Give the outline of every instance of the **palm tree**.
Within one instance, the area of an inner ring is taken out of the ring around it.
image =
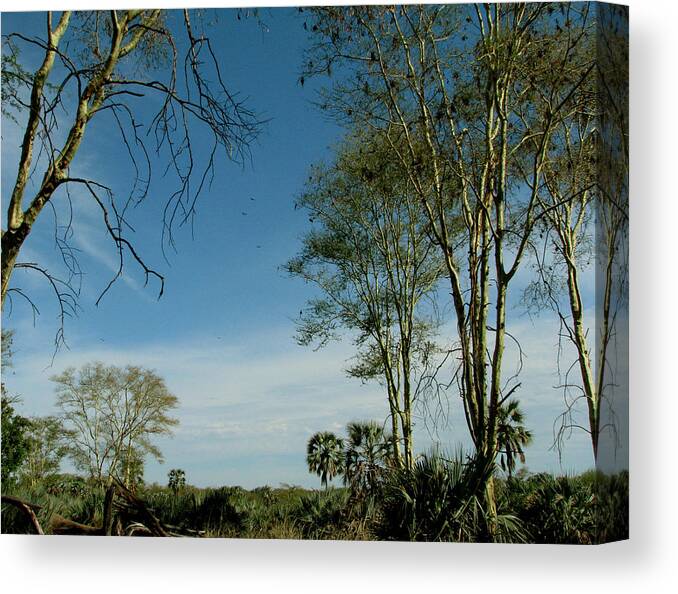
[[[343,471],[343,466],[344,458],[343,453],[344,445],[343,440],[339,438],[334,434],[330,432],[318,432],[311,437],[307,446],[307,462],[310,472],[315,473],[321,478],[321,484],[327,489],[328,482]]]
[[[510,478],[516,465],[516,456],[520,459],[521,463],[525,463],[525,458],[523,447],[528,445],[532,440],[532,433],[524,427],[524,414],[520,411],[518,401],[512,399],[505,406],[501,406],[498,411],[498,441],[497,446],[500,457],[500,464],[502,469],[507,471]]]
[[[384,474],[391,452],[391,437],[385,434],[383,428],[376,423],[372,422],[352,422],[347,425],[348,441],[346,448],[344,478],[345,483],[349,484],[354,493],[359,496],[373,492],[379,485]]]

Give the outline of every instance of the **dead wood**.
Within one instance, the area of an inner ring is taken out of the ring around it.
[[[84,524],[68,519],[56,513],[53,513],[50,518],[49,525],[49,533],[56,535],[73,535],[98,536],[105,534],[103,528]]]
[[[15,497],[7,495],[2,495],[1,499],[2,503],[6,503],[17,507],[24,515],[28,517],[37,534],[44,535],[44,532],[33,509],[37,510],[41,509],[41,506],[29,503]]]
[[[190,536],[197,537],[204,536],[204,532],[163,524],[149,507],[115,478],[108,488],[104,500],[103,521],[101,526],[94,526],[74,521],[54,512],[50,516],[46,531],[50,534],[61,535],[111,536],[110,535],[170,537]],[[7,495],[2,495],[2,502],[15,506],[28,517],[37,534],[45,534],[33,510],[41,510],[41,506]]]

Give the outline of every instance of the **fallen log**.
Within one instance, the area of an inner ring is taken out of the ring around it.
[[[171,535],[164,527],[157,517],[153,513],[144,502],[131,492],[126,486],[116,479],[114,479],[117,487],[117,493],[123,501],[116,501],[116,506],[120,514],[132,520],[134,524],[141,524],[150,532],[152,536],[167,537]]]
[[[16,507],[26,516],[27,516],[37,534],[44,535],[44,532],[34,511],[32,511],[41,509],[41,506],[24,501],[16,497],[6,495],[2,495],[1,498],[2,503],[10,504]]]
[[[170,537],[192,536],[199,537],[204,536],[204,532],[163,524],[148,506],[115,478],[113,483],[108,487],[104,500],[103,519],[102,526],[93,526],[74,521],[54,512],[50,516],[47,525],[47,533],[57,535],[74,535],[95,536],[110,535]],[[34,504],[9,495],[2,495],[2,502],[15,506],[29,519],[36,533],[41,535],[45,534],[34,511],[42,509],[40,505]]]
[[[95,536],[99,536],[104,535],[104,531],[102,527],[98,527],[84,524],[68,519],[56,513],[53,513],[50,518],[48,531],[52,534],[57,535],[72,535]]]

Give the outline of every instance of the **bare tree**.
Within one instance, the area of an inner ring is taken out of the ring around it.
[[[126,258],[140,266],[147,282],[152,278],[158,282],[158,296],[163,295],[164,277],[146,263],[134,246],[128,212],[150,195],[154,155],[165,159],[177,182],[176,190],[166,197],[163,220],[162,247],[174,247],[173,232],[176,227],[192,221],[197,200],[209,185],[220,150],[228,159],[242,161],[248,157],[248,145],[258,132],[260,122],[227,87],[222,76],[222,62],[216,56],[209,38],[194,25],[188,10],[178,13],[155,10],[113,10],[106,12],[61,12],[58,19],[50,12],[45,14],[45,38],[26,36],[16,31],[3,36],[3,114],[25,123],[16,180],[7,199],[6,229],[2,229],[2,304],[13,293],[29,298],[20,287],[9,284],[16,268],[40,273],[52,287],[60,305],[61,327],[56,344],[63,340],[63,320],[76,308],[77,288],[71,283],[80,273],[76,254],[69,242],[73,230],[68,212],[56,231],[56,242],[69,276],[61,280],[39,263],[19,261],[20,252],[35,223],[61,191],[70,205],[71,189],[78,188],[96,205],[118,257],[118,268],[100,295],[97,303],[122,274]],[[99,180],[73,175],[70,171],[94,120],[105,122],[119,133],[118,153],[127,156],[131,171],[131,188],[128,196],[118,196]],[[42,57],[38,69],[30,74],[21,64],[21,45],[38,50]],[[138,121],[140,104],[156,110],[148,122]],[[37,191],[29,193],[29,179],[38,178]],[[195,141],[200,137],[201,152],[195,151]]]
[[[339,149],[336,161],[328,168],[316,167],[309,179],[308,188],[297,204],[307,211],[316,228],[305,237],[302,253],[286,265],[288,272],[318,286],[323,296],[313,300],[300,315],[298,337],[300,344],[324,343],[338,336],[341,329],[353,331],[359,351],[348,371],[351,376],[366,380],[378,379],[385,386],[389,404],[394,460],[410,468],[414,459],[413,440],[414,410],[428,378],[435,368],[440,350],[434,341],[436,326],[435,293],[443,271],[442,262],[428,239],[426,222],[419,209],[411,185],[388,160],[388,149],[383,136],[369,138],[358,132]]]
[[[118,476],[126,486],[132,481],[133,466],[147,454],[162,460],[161,453],[151,440],[155,435],[168,434],[178,421],[168,415],[177,405],[177,398],[169,392],[163,380],[153,372],[142,368],[130,366],[125,368],[107,367],[100,363],[84,365],[79,371],[70,368],[52,379],[57,385],[57,403],[64,426],[70,433],[69,454],[78,467],[89,472],[91,476],[102,482],[111,476]]]

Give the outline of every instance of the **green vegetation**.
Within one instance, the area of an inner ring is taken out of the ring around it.
[[[80,370],[70,368],[51,379],[56,383],[57,403],[64,428],[69,434],[67,452],[77,467],[103,483],[111,476],[120,477],[125,485],[131,487],[139,483],[143,473],[143,460],[146,455],[150,455],[161,461],[162,454],[150,439],[157,435],[171,433],[171,428],[179,422],[168,415],[177,405],[178,399],[169,392],[162,378],[152,371],[134,366],[122,368],[97,363],[85,364]]]
[[[28,435],[31,425],[28,419],[17,414],[12,406],[13,401],[4,395],[4,385],[1,403],[1,410],[2,426],[1,430],[2,440],[2,454],[1,469],[3,486],[10,484],[15,480],[15,475],[28,455],[30,448],[30,443]]]
[[[627,11],[584,3],[308,7],[299,22],[309,34],[300,83],[314,76],[320,84],[318,106],[346,130],[327,163],[315,163],[296,205],[310,220],[296,255],[284,265],[285,272],[314,288],[297,319],[297,343],[320,348],[333,339],[348,338],[355,348],[348,376],[382,385],[385,419],[347,424],[345,438],[323,430],[309,437],[305,462],[323,488],[197,488],[187,483],[185,470],[171,469],[166,487],[144,483],[144,461],[163,458],[154,437],[171,433],[178,400],[154,371],[133,365],[117,367],[99,361],[55,375],[57,416],[26,418],[15,411],[18,400],[2,390],[2,531],[72,534],[594,544],[628,537],[628,474],[555,476],[516,470],[533,438],[520,396],[523,349],[514,336],[512,308],[522,300],[531,314],[549,309],[559,324],[557,372],[561,377],[565,410],[554,411],[556,447],[575,429],[587,433],[595,466],[602,434],[617,435],[613,419],[604,419],[615,380],[617,321],[627,314],[628,152]],[[161,163],[176,187],[163,202],[161,248],[174,248],[173,230],[194,220],[197,199],[207,192],[219,158],[245,162],[262,123],[222,82],[220,64],[197,18],[169,19],[161,9],[71,13],[47,18],[47,43],[13,31],[3,38],[3,113],[23,127],[17,177],[9,195],[2,233],[1,306],[20,296],[39,311],[17,282],[16,270],[36,274],[51,285],[60,315],[55,348],[63,344],[64,319],[76,311],[80,294],[70,283],[83,275],[70,240],[72,219],[55,206],[58,188],[79,188],[99,211],[119,262],[97,305],[131,261],[163,295],[165,280],[136,249],[126,211],[156,193],[150,175]],[[96,179],[71,177],[71,167],[106,113],[114,114],[135,176],[127,202]],[[430,407],[444,408],[456,402],[472,450],[450,455],[439,449],[424,454],[414,441],[415,425],[423,419],[444,422]],[[59,280],[40,263],[22,261],[28,236],[46,208],[55,214],[58,249],[70,280]],[[33,73],[24,69],[18,47],[25,42],[42,54],[42,65]],[[11,333],[2,333],[2,369],[11,365]],[[66,456],[83,476],[59,473]],[[582,289],[596,265],[596,292]],[[517,352],[520,362],[514,373],[508,363]],[[561,362],[566,342],[573,360]],[[174,40],[187,39],[181,53]]]
[[[307,463],[310,471],[320,475],[322,485],[326,487],[329,481],[342,472],[344,463],[343,456],[343,441],[330,432],[320,432],[313,435],[309,441],[307,448]]]
[[[28,419],[17,414],[13,406],[18,401],[18,397],[8,394],[3,380],[0,387],[1,395],[0,405],[1,425],[1,463],[0,467],[2,484],[4,488],[14,482],[16,473],[29,455],[31,445],[29,435],[31,423]],[[11,331],[3,330],[1,335],[2,367],[5,372],[12,365],[12,341],[13,335]]]
[[[185,487],[186,483],[185,471],[181,469],[171,469],[168,474],[168,486],[172,491],[176,495]]]
[[[494,528],[475,487],[490,469],[475,458],[465,459],[460,452],[448,459],[442,453],[430,453],[417,459],[412,469],[395,469],[386,473],[382,497],[367,497],[357,501],[350,487],[307,490],[297,487],[262,487],[248,491],[240,487],[198,488],[188,485],[179,490],[157,485],[140,486],[137,493],[161,523],[187,533],[196,533],[206,537],[339,540],[408,540],[412,541],[513,542],[587,544],[625,538],[628,534],[628,500],[622,496],[628,490],[628,473],[608,477],[592,472],[576,476],[522,475],[495,481],[498,501],[497,524]],[[20,485],[13,492],[17,497],[41,506],[36,513],[42,526],[50,526],[50,518],[54,513],[88,525],[99,525],[103,522],[105,491],[98,484],[70,475],[55,475],[35,487]],[[2,505],[2,533],[31,533],[34,529],[14,506]]]

